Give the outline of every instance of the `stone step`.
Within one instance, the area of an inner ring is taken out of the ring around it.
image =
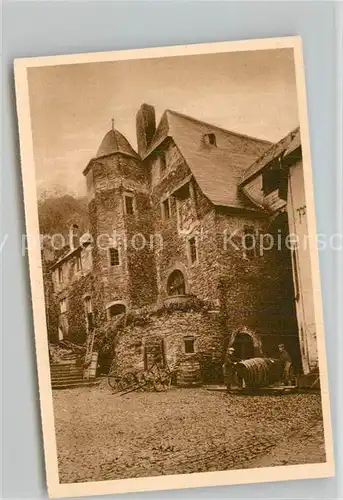
[[[52,368],[56,368],[65,367],[74,366],[76,365],[76,361],[66,361],[62,362],[63,361],[56,363],[50,363],[50,367]]]
[[[73,371],[71,372],[83,370],[83,367],[81,366],[75,366],[75,365],[70,367],[64,368],[51,368],[51,373],[59,373],[68,372]]]
[[[82,370],[81,372],[73,373],[65,373],[55,374],[51,374],[51,379],[68,378],[83,378],[84,374],[84,373]]]
[[[75,376],[60,376],[56,377],[52,376],[51,379],[52,383],[57,382],[63,382],[76,381],[83,380],[83,376],[77,375]]]
[[[77,382],[69,382],[53,383],[52,385],[52,390],[69,389],[81,387],[91,387],[99,385],[100,381],[98,380],[81,380]]]
[[[51,367],[51,369],[66,369],[76,367],[77,369],[78,365],[77,367],[76,363],[61,363],[59,364],[54,364],[50,365]]]
[[[51,373],[64,373],[75,372],[79,372],[83,370],[83,367],[77,366],[79,367],[73,366],[72,367],[62,368],[53,368],[51,369]]]

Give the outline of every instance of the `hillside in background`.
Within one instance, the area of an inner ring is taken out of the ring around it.
[[[63,195],[57,195],[46,193],[41,196],[38,202],[39,222],[41,234],[48,234],[51,236],[55,234],[62,234],[67,238],[69,228],[72,224],[76,224],[79,226],[81,233],[86,232],[88,228],[88,220],[87,201],[86,197],[79,198],[69,194]]]

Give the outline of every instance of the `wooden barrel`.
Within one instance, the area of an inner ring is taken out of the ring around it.
[[[240,378],[244,380],[246,387],[255,388],[267,386],[269,382],[269,377],[270,363],[268,359],[262,358],[252,358],[240,361],[237,366],[237,372]]]
[[[196,359],[190,359],[188,360],[184,360],[179,363],[177,374],[177,386],[182,387],[189,387],[200,386],[202,382],[201,379],[201,369],[199,361]]]

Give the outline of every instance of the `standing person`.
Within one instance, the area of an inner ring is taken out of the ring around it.
[[[233,380],[234,370],[235,372],[235,366],[238,361],[238,360],[235,355],[235,350],[233,347],[229,347],[226,352],[224,358],[223,368],[224,380],[227,389],[227,393],[230,393]]]
[[[290,356],[286,349],[285,348],[284,344],[280,344],[278,345],[279,353],[279,359],[282,361],[283,367],[282,377],[284,385],[289,385],[290,381],[290,369],[292,365],[292,361]]]

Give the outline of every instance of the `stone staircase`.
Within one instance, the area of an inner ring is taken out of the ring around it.
[[[50,363],[51,377],[52,389],[66,389],[85,386],[93,386],[98,384],[100,382],[95,379],[88,380],[83,378],[84,371],[83,367],[80,367],[76,365],[75,361],[72,360],[61,363]]]

